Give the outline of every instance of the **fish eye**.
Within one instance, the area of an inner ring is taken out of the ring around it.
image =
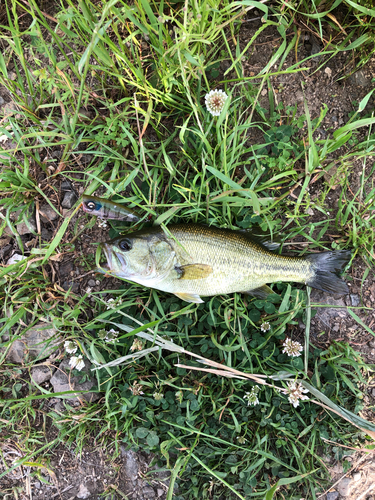
[[[126,251],[130,251],[132,249],[132,245],[130,241],[126,239],[122,240],[121,240],[118,245],[121,250]]]
[[[85,203],[87,209],[92,210],[94,210],[96,207],[96,203],[93,201],[89,201]]]

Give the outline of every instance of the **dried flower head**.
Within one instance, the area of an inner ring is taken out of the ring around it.
[[[134,381],[132,386],[129,387],[129,389],[132,393],[135,396],[142,395],[145,393],[141,390],[143,386],[143,385],[139,383],[136,382],[138,381]]]
[[[220,90],[211,90],[205,97],[205,102],[207,109],[211,115],[215,116],[219,116],[223,109],[225,103],[228,97],[228,96],[224,91]]]
[[[284,348],[282,352],[287,354],[289,356],[296,357],[300,356],[303,349],[302,345],[298,342],[297,341],[293,341],[289,338],[286,338],[284,342],[283,341],[283,346]]]
[[[254,406],[258,404],[259,404],[259,400],[257,396],[260,390],[259,386],[255,385],[254,387],[253,385],[251,392],[247,392],[244,397],[244,399],[248,401],[248,406]]]
[[[266,332],[270,330],[271,326],[269,322],[263,322],[260,328],[262,332]]]
[[[288,388],[284,389],[281,390],[282,393],[288,395],[288,399],[291,404],[295,407],[299,406],[299,401],[301,400],[305,400],[310,399],[306,396],[303,394],[309,392],[307,389],[302,386],[302,384],[295,381],[291,381],[293,382],[287,382]]]
[[[64,348],[68,354],[73,354],[77,351],[77,347],[75,343],[72,341],[65,341],[64,344]]]
[[[132,345],[130,348],[130,349],[132,352],[137,351],[141,351],[144,347],[145,342],[138,338],[135,338],[133,341]]]
[[[69,364],[71,368],[71,369],[75,369],[79,371],[80,371],[85,367],[85,363],[83,359],[82,355],[78,355],[80,356],[74,356],[69,360]]]

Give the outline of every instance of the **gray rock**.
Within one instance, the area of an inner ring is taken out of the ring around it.
[[[26,222],[22,222],[16,225],[17,231],[19,235],[26,235],[37,231],[37,227],[36,224],[35,219],[32,215],[27,221],[27,224]]]
[[[142,493],[144,500],[151,500],[157,497],[153,488],[149,486],[147,486],[142,489]]]
[[[356,482],[360,481],[362,477],[361,472],[355,472],[353,475],[353,480]]]
[[[314,289],[311,294],[311,301],[317,303],[324,305],[329,305],[333,307],[319,307],[315,316],[314,319],[319,320],[327,326],[331,325],[332,321],[343,318],[346,318],[348,314],[346,304],[342,298],[337,299],[328,293],[319,291]]]
[[[342,474],[343,472],[343,465],[339,462],[333,466],[330,470],[333,474]]]
[[[39,210],[41,215],[41,219],[44,223],[45,222],[53,221],[59,218],[58,212],[57,214],[55,210],[53,210],[51,206],[47,204],[43,204],[40,208]]]
[[[38,366],[31,369],[31,381],[34,382],[39,385],[49,380],[52,376],[56,368],[44,365],[42,366]]]
[[[78,492],[76,495],[77,498],[82,499],[88,499],[91,494],[89,490],[88,489],[85,484],[81,484]]]
[[[40,489],[41,487],[41,483],[39,481],[35,481],[34,486],[36,489]]]
[[[64,359],[50,380],[54,391],[56,393],[75,390],[80,391],[89,391],[95,384],[95,380],[93,376],[91,370],[92,365],[85,359],[85,366],[77,376],[73,375],[68,359]],[[93,402],[99,399],[100,394],[88,392],[84,394],[56,396],[57,397],[67,398],[72,401],[78,401],[83,399],[89,402]],[[85,381],[81,382],[82,378]]]
[[[336,491],[331,492],[327,493],[327,500],[337,500],[339,496],[339,493]]]
[[[53,236],[53,232],[46,229],[47,228],[42,227],[41,230],[41,236],[42,240],[47,241],[47,242],[51,241],[51,240]]]
[[[355,294],[350,294],[351,304],[355,307],[360,305],[360,299],[359,295]]]
[[[136,453],[130,450],[125,450],[125,447],[121,447],[121,452],[122,456],[124,459],[124,472],[128,480],[133,481],[137,480],[139,468],[138,461]]]
[[[350,495],[350,490],[353,482],[351,478],[344,477],[338,484],[337,487],[338,491],[341,496],[346,497]]]
[[[77,200],[77,197],[74,191],[66,191],[62,203],[62,207],[69,209],[73,207]]]
[[[18,339],[13,342],[7,354],[7,359],[12,362],[20,364],[29,359],[44,359],[51,355],[56,349],[61,342],[61,340],[56,331],[51,324],[40,323],[31,328]],[[0,352],[5,352],[6,347],[0,348]]]
[[[92,287],[96,286],[96,281],[92,279],[91,278],[88,282],[88,284],[91,288]]]
[[[65,281],[62,286],[62,288],[66,291],[70,290],[70,291],[74,293],[78,293],[79,291],[79,283],[78,283],[71,281]]]
[[[364,87],[368,86],[370,84],[370,80],[366,77],[365,73],[363,70],[359,70],[348,78],[349,82],[355,85],[356,85]]]

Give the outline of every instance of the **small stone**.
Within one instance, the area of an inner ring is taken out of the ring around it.
[[[52,237],[53,237],[53,233],[50,231],[43,227],[41,229],[41,236],[42,240],[47,241],[47,242],[51,241]]]
[[[352,483],[353,482],[351,478],[344,477],[338,484],[337,487],[338,491],[341,496],[346,497],[350,495],[350,491]]]
[[[121,454],[124,459],[124,463],[123,467],[126,478],[131,481],[135,481],[138,476],[139,467],[138,463],[137,456],[134,452],[130,450],[126,450],[125,447],[121,447]]]
[[[364,87],[368,86],[370,83],[369,79],[366,76],[364,70],[360,70],[355,73],[348,78],[349,82],[355,85],[361,86]]]
[[[373,341],[369,341],[369,343],[368,343],[370,347],[374,348],[375,346],[375,341],[371,340]]]
[[[338,463],[334,465],[335,466],[331,468],[331,472],[334,474],[342,474],[343,472],[343,467],[341,463],[339,461]]]
[[[89,391],[95,384],[95,382],[91,371],[92,365],[85,359],[85,367],[81,370],[79,375],[75,376],[72,374],[69,363],[69,359],[64,359],[54,374],[50,381],[53,387],[53,391],[56,393],[75,390],[80,391]],[[100,395],[97,393],[88,392],[75,395],[75,394],[60,396],[55,396],[65,398],[75,402],[83,399],[89,402],[93,402],[99,399]],[[81,383],[83,377],[85,381]]]
[[[1,106],[5,103],[4,99],[0,96],[0,106]]]
[[[355,307],[360,305],[360,299],[359,295],[355,294],[350,294],[351,304]]]
[[[53,221],[59,218],[59,216],[56,212],[51,206],[47,204],[43,204],[40,208],[39,211],[41,215],[41,219],[44,223],[45,222]]]
[[[79,283],[78,283],[71,281],[66,281],[62,284],[62,288],[66,291],[70,290],[70,291],[74,293],[78,293],[79,291]]]
[[[332,70],[328,67],[326,67],[324,71],[326,75],[327,73],[328,77],[331,77],[332,75]]]
[[[27,258],[27,257],[16,253],[14,255],[9,258],[6,264],[8,266],[15,264],[18,262],[23,260]]]
[[[72,208],[76,201],[77,201],[77,197],[74,191],[67,191],[64,196],[62,203],[62,207],[68,209]]]
[[[337,323],[333,325],[332,331],[337,332],[340,330],[340,325]]]
[[[371,395],[375,397],[375,389],[372,389],[371,393],[373,394]]]
[[[295,97],[297,102],[303,102],[304,98],[303,93],[302,91],[297,91]]]
[[[91,278],[88,282],[88,284],[90,287],[94,287],[96,285],[96,281],[92,279]]]
[[[357,472],[353,474],[353,480],[356,482],[360,481],[362,476],[361,477],[361,472]]]
[[[91,495],[90,492],[86,486],[87,485],[81,484],[79,488],[79,490],[77,494],[76,495],[77,498],[82,499],[86,499]]]
[[[27,224],[24,222],[22,222],[16,225],[17,231],[19,235],[26,235],[37,231],[36,223],[34,218],[33,216],[28,219]]]
[[[52,376],[55,370],[55,368],[54,367],[44,366],[39,366],[31,369],[31,381],[39,385],[49,380]]]
[[[37,480],[34,484],[34,486],[36,489],[40,489],[41,487],[41,483],[38,481]]]
[[[328,493],[327,494],[327,500],[337,500],[339,496],[339,493],[337,491],[333,491]]]
[[[306,211],[307,214],[312,216],[313,214],[314,216],[314,212],[312,208],[310,206]]]
[[[61,190],[64,191],[72,191],[73,189],[71,182],[69,180],[65,179],[61,184]]]
[[[154,489],[151,487],[148,486],[144,487],[142,491],[143,497],[144,500],[151,500],[155,498],[156,496]]]
[[[158,488],[157,491],[157,495],[158,497],[162,497],[164,493],[164,490],[160,488]]]
[[[19,363],[20,364],[29,359],[44,359],[51,355],[61,342],[60,338],[57,334],[57,331],[52,324],[40,323],[29,329],[24,335],[23,335],[12,343],[7,355],[7,359],[15,363]],[[0,348],[0,352],[4,352],[5,348],[5,347]]]

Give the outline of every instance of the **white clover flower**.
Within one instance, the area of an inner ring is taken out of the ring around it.
[[[64,344],[64,348],[68,354],[73,354],[77,351],[77,347],[75,343],[72,341],[65,341]]]
[[[103,219],[102,219],[98,217],[97,220],[98,227],[102,228],[106,228],[108,227],[107,220]]]
[[[251,392],[246,392],[244,399],[248,401],[248,406],[257,406],[255,405],[259,404],[259,400],[257,396],[260,390],[259,386],[255,385],[254,387],[253,385]]]
[[[292,341],[290,338],[286,338],[284,342],[283,341],[283,346],[284,348],[282,352],[287,354],[287,355],[292,357],[296,357],[300,356],[302,351],[303,351],[303,347],[300,343],[296,341]]]
[[[236,438],[240,444],[243,444],[247,442],[247,439],[243,436],[237,436]]]
[[[288,395],[288,399],[291,404],[295,407],[299,407],[299,401],[301,400],[305,400],[310,399],[306,396],[303,394],[309,392],[307,389],[302,386],[302,384],[294,381],[291,382],[287,382],[288,388],[284,389],[281,390],[282,393]]]
[[[270,330],[271,326],[269,322],[263,322],[260,328],[262,332],[266,332]]]
[[[228,96],[224,91],[220,90],[211,90],[205,97],[205,102],[207,109],[211,115],[216,116],[220,115]]]
[[[115,309],[122,304],[122,299],[120,298],[115,299],[113,298],[109,298],[106,303],[107,303],[107,310],[114,309]]]
[[[163,393],[155,392],[153,395],[154,399],[157,401],[161,400],[162,398],[163,400]]]
[[[69,364],[71,367],[71,369],[75,369],[79,371],[80,371],[85,367],[85,363],[83,359],[82,355],[78,355],[80,356],[74,356],[69,360]]]
[[[119,334],[119,331],[115,331],[114,329],[110,329],[106,335],[105,337],[105,341],[114,343],[117,342],[118,342],[118,340],[117,338]]]

